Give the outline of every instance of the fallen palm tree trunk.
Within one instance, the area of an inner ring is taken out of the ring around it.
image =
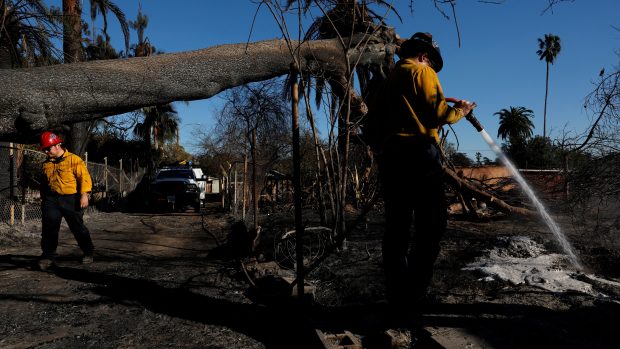
[[[293,53],[297,52],[299,70],[338,80],[347,72],[346,62],[357,62],[361,64],[381,64],[395,47],[393,43],[372,36],[357,35],[352,38],[353,47],[345,52],[340,41],[336,40],[295,41],[273,40],[249,43],[222,45],[195,51],[165,54],[116,60],[103,60],[32,68],[0,70],[2,89],[0,93],[0,140],[22,140],[26,137],[33,136],[41,130],[62,124],[68,124],[130,111],[146,106],[168,103],[175,101],[188,101],[208,98],[224,90],[251,82],[266,80],[289,73]]]

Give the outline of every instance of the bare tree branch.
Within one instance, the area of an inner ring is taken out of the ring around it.
[[[614,112],[618,107],[617,103],[620,95],[620,71],[617,71],[605,77],[601,77],[601,80],[594,91],[587,98],[591,107],[596,108],[600,108],[597,116],[589,130],[589,131],[583,143],[570,151],[576,152],[582,150],[593,138],[600,124],[607,115],[608,117],[608,111]],[[601,71],[602,75],[605,71]]]
[[[550,11],[552,14],[553,12],[553,7],[558,4],[564,2],[574,2],[574,0],[548,0],[548,4],[546,8],[541,12],[541,15],[543,15],[548,11]]]

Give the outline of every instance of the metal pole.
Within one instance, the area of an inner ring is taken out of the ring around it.
[[[229,190],[229,181],[228,179],[231,173],[227,173],[227,175],[221,178],[220,182],[221,184],[221,190],[220,188],[221,196],[221,200],[222,208],[226,208],[226,200],[228,196]]]
[[[104,192],[103,196],[104,198],[107,197],[108,187],[108,182],[107,173],[108,169],[107,162],[107,157],[104,157]]]
[[[237,163],[235,163],[234,166],[235,166],[234,173],[234,183],[233,187],[234,189],[233,198],[233,215],[237,216],[236,215],[238,211],[237,201]]]
[[[245,222],[246,207],[247,195],[247,154],[245,154],[244,157],[244,173],[243,190],[242,205],[243,203],[242,210],[242,218]]]
[[[123,197],[123,161],[121,158],[119,161],[120,165],[119,172],[119,191],[120,197]]]
[[[25,216],[26,204],[25,200],[26,194],[26,187],[24,186],[22,186],[22,190],[21,207],[21,222],[23,226],[25,223]],[[23,170],[23,164],[22,166],[22,172]]]
[[[10,211],[10,226],[13,226],[15,222],[15,216],[14,218],[15,213],[14,192],[14,153],[13,144],[12,141],[9,145],[9,189]]]

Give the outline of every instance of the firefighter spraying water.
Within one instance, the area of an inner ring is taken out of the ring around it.
[[[509,171],[536,208],[560,245],[569,258],[571,262],[576,269],[581,270],[582,266],[571,245],[557,224],[548,212],[544,205],[536,195],[531,187],[523,177],[513,163],[511,162],[486,131],[471,111],[465,117],[474,127],[480,134],[488,145],[496,154]],[[455,98],[446,98],[446,102],[457,103],[459,100]]]

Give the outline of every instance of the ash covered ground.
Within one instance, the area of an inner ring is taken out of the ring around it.
[[[35,224],[13,230],[3,226],[0,238],[0,348],[321,348],[316,329],[325,334],[350,332],[367,348],[381,347],[376,338],[390,328],[386,317],[381,259],[382,218],[380,212],[373,212],[364,224],[347,239],[345,249],[333,253],[307,277],[315,292],[314,303],[302,305],[289,299],[275,297],[270,290],[258,297],[251,286],[256,280],[244,273],[230,243],[234,218],[212,206],[201,215],[192,213],[168,214],[91,213],[85,218],[97,248],[94,265],[79,264],[80,252],[66,226],[62,227],[58,266],[52,272],[40,272],[35,266],[39,251],[39,226]],[[614,348],[620,339],[617,326],[620,321],[620,234],[617,222],[609,222],[606,230],[590,230],[586,224],[576,229],[570,220],[559,217],[559,222],[584,266],[582,270],[575,269],[545,226],[531,219],[505,218],[474,222],[452,219],[443,242],[431,290],[432,295],[423,313],[423,326],[432,335],[428,347],[461,348],[520,348],[524,347],[571,348]],[[277,260],[283,269],[290,265],[285,251],[274,241],[293,228],[292,211],[263,216],[257,263]],[[309,259],[320,255],[324,246],[317,240],[309,243]],[[313,214],[306,214],[308,227],[313,225]]]

